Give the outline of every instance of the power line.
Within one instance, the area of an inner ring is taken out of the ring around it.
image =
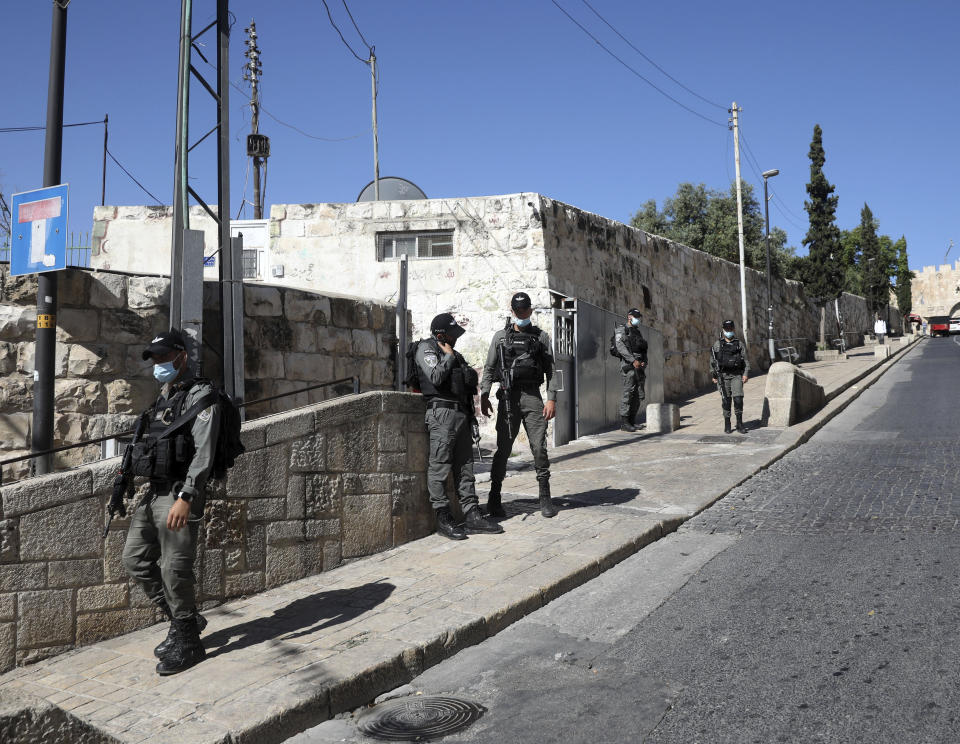
[[[143,191],[154,200],[154,204],[160,205],[164,203],[145,188],[115,157],[109,149],[106,149],[107,154],[120,169]]]
[[[662,95],[684,109],[705,121],[720,127],[727,127],[726,123],[722,123],[707,117],[679,101],[668,93],[660,88],[627,63],[607,47],[595,36],[574,18],[555,0],[550,0],[554,5],[599,46],[634,75],[644,81]]]
[[[371,49],[371,45],[367,42],[359,28],[348,6],[347,5],[346,0],[342,0],[345,9],[354,27],[363,43],[369,51]]]
[[[768,184],[768,190],[776,208],[784,219],[798,229],[803,230],[803,226],[799,224],[786,213],[789,212],[798,220],[803,220],[790,210],[783,201]],[[763,181],[762,170],[760,164],[741,131],[740,138],[747,156],[746,160],[748,164],[760,180]]]
[[[328,17],[330,23],[336,31],[343,43],[355,58],[359,61],[367,65],[369,61],[364,59],[357,54],[353,48],[346,40],[341,31],[333,19],[332,14],[326,0],[321,0],[326,10]]]
[[[21,127],[6,127],[0,128],[0,133],[6,133],[30,131],[36,131],[45,130],[47,126],[23,126]],[[63,124],[63,127],[76,127],[94,125],[102,125],[105,123],[103,119],[98,121],[83,122],[67,124]]]
[[[709,100],[689,88],[674,77],[637,47],[611,24],[586,0],[581,1],[607,26],[636,52],[668,78],[692,95],[706,103],[722,110],[727,110],[728,107]]]

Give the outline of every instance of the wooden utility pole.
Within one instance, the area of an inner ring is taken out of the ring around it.
[[[738,120],[738,115],[741,110],[734,101],[731,108],[732,118],[732,125],[734,141],[736,189],[740,273],[742,331],[745,343],[748,343],[747,308],[745,289],[745,255],[742,204]]]

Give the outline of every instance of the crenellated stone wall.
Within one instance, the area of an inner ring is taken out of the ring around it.
[[[198,598],[203,608],[336,567],[344,560],[376,553],[431,533],[434,519],[426,497],[425,476],[428,448],[421,395],[369,391],[245,423],[242,435],[246,450],[224,480],[210,486],[197,554]],[[149,599],[127,578],[121,560],[129,518],[114,520],[104,541],[101,536],[118,457],[67,471],[25,480],[0,488],[0,671],[152,624],[161,619]]]
[[[60,272],[55,394],[55,446],[106,436],[132,428],[137,413],[152,403],[159,389],[151,374],[151,365],[140,358],[142,349],[156,333],[169,327],[169,279],[100,271],[67,270]],[[289,392],[315,383],[357,376],[363,390],[392,388],[395,374],[395,308],[382,303],[329,294],[324,295],[287,288],[245,284],[245,400],[253,400]],[[33,356],[36,315],[36,276],[10,277],[8,265],[0,265],[0,459],[28,453],[32,418]],[[220,376],[220,327],[218,284],[207,281],[204,288],[204,374],[216,379]],[[324,400],[353,390],[348,384],[290,396],[248,408],[247,415],[252,417]],[[93,445],[56,455],[57,466],[71,466],[99,458],[100,447]],[[3,468],[5,482],[28,473],[26,461]]]

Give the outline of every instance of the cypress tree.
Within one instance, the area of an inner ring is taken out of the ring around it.
[[[820,345],[825,348],[825,306],[842,294],[843,280],[839,259],[840,245],[840,232],[835,223],[838,196],[832,194],[836,188],[830,184],[823,173],[825,154],[822,142],[822,130],[818,123],[814,128],[813,137],[808,155],[810,159],[810,181],[805,188],[810,198],[804,204],[809,216],[809,229],[802,243],[808,247],[808,261],[806,267],[807,291],[821,310]]]
[[[915,275],[909,268],[907,250],[907,242],[904,235],[894,245],[897,251],[896,296],[899,310],[902,316],[906,317],[912,312],[912,281]]]
[[[868,205],[864,204],[861,214],[860,232],[861,236],[861,262],[863,279],[862,283],[864,295],[871,315],[882,314],[889,302],[889,290],[890,286],[885,259],[880,240],[877,235],[876,230],[877,226],[872,213]]]

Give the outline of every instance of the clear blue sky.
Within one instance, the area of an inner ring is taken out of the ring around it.
[[[823,126],[827,177],[838,188],[840,228],[853,228],[866,201],[886,234],[907,237],[912,268],[942,261],[950,238],[958,241],[948,260],[960,258],[957,83],[960,6],[948,0],[789,3],[762,1],[654,3],[620,0],[590,0],[593,7],[645,54],[690,89],[723,107],[718,108],[685,92],[622,41],[580,0],[556,0],[637,72],[715,123],[708,123],[671,102],[609,56],[548,0],[347,0],[360,29],[376,50],[380,71],[380,175],[406,176],[434,198],[534,191],[623,222],[649,197],[661,203],[684,180],[724,189],[733,179],[733,150],[726,109],[734,99],[743,107],[743,134],[761,169],[779,168],[770,218],[799,249],[807,226],[803,205],[809,172],[808,148],[815,122]],[[263,106],[281,120],[322,138],[356,138],[331,143],[308,138],[263,115],[260,130],[272,137],[266,203],[352,201],[372,176],[369,69],[350,54],[332,28],[320,0],[235,1],[231,78],[242,85],[243,28],[255,17],[263,55]],[[69,10],[65,120],[73,123],[110,117],[110,150],[147,188],[168,204],[172,194],[179,7],[177,0],[72,0]],[[7,71],[0,127],[44,124],[51,2],[5,2],[2,68]],[[90,231],[93,206],[100,201],[102,127],[67,129],[64,142],[63,180],[71,184],[71,229]],[[42,185],[43,132],[0,134],[0,181],[6,194]],[[250,124],[244,96],[232,89],[232,213],[240,209],[246,163],[243,140]],[[107,204],[127,205],[153,202],[111,163],[107,166]],[[197,190],[215,200],[212,138],[196,149],[190,165]],[[355,51],[367,56],[340,0],[328,0],[335,19]],[[195,84],[195,137],[208,129],[214,113]],[[214,17],[214,0],[194,0],[196,31]],[[761,180],[744,158],[743,177],[760,187]]]

